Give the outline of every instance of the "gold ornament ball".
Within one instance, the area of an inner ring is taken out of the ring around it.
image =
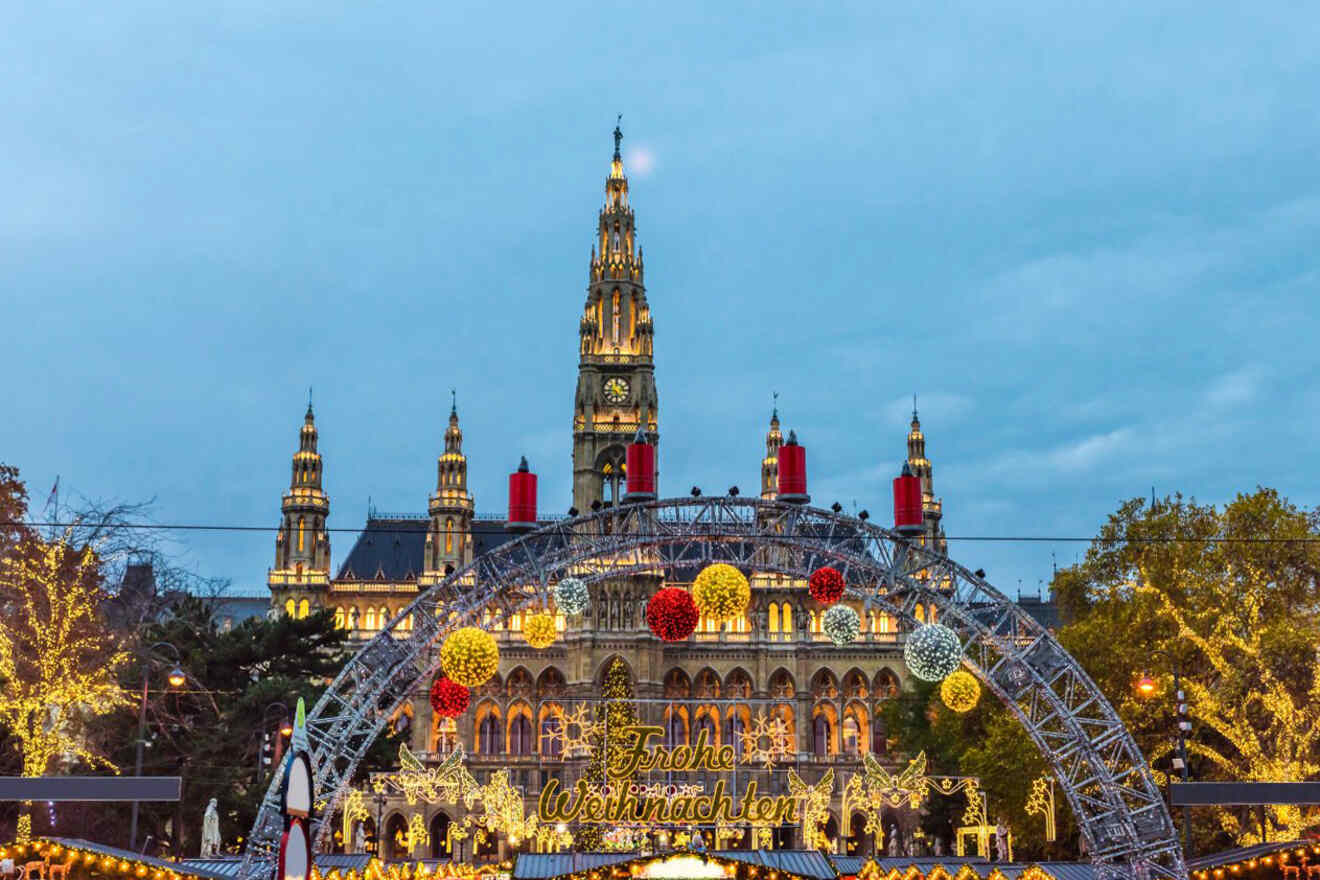
[[[496,672],[499,660],[499,649],[494,637],[489,633],[477,627],[463,627],[450,634],[445,640],[441,649],[441,664],[446,675],[455,682],[470,688],[479,687],[488,681]]]
[[[524,638],[529,645],[537,650],[547,648],[556,641],[557,633],[554,617],[550,613],[541,612],[531,615],[524,624]]]
[[[751,593],[747,578],[732,565],[717,563],[708,566],[699,573],[693,585],[692,593],[696,606],[705,617],[717,621],[730,620],[743,614],[750,603]]]
[[[981,692],[980,684],[973,675],[965,670],[960,669],[955,671],[945,678],[941,684],[940,691],[941,699],[948,708],[957,713],[966,713],[977,705]]]

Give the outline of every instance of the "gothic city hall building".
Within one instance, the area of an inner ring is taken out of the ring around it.
[[[699,737],[740,750],[748,727],[767,715],[784,720],[790,738],[774,767],[738,764],[728,789],[740,792],[754,780],[765,794],[787,794],[789,768],[810,784],[832,769],[837,776],[854,773],[869,754],[893,770],[901,758],[882,721],[882,706],[904,688],[903,633],[893,616],[862,609],[862,635],[839,648],[822,632],[822,610],[803,581],[747,570],[753,595],[745,616],[719,624],[702,619],[689,639],[666,643],[651,633],[645,617],[646,601],[665,584],[662,575],[636,574],[592,584],[591,605],[578,616],[556,615],[561,636],[548,648],[536,650],[522,638],[523,617],[485,622],[501,648],[498,674],[473,692],[469,708],[457,719],[442,719],[432,711],[427,690],[419,689],[391,722],[423,766],[436,767],[459,748],[478,783],[505,769],[533,813],[543,787],[553,779],[569,787],[585,772],[586,759],[566,752],[561,724],[576,701],[599,700],[608,670],[621,660],[642,722],[662,727],[664,745],[693,744]],[[314,414],[309,404],[299,436],[268,581],[274,610],[299,618],[319,609],[332,609],[335,622],[361,642],[378,634],[418,594],[513,538],[502,518],[477,516],[468,485],[469,463],[458,410],[451,407],[424,515],[370,515],[347,554],[335,561],[326,525],[330,506]],[[643,261],[617,131],[591,258],[586,297],[578,322],[578,375],[572,408],[572,511],[588,512],[623,503],[626,447],[640,435],[659,453],[662,432],[659,389],[654,368],[654,335]],[[408,857],[401,842],[412,816],[423,810],[431,857],[504,858],[527,844],[498,835],[454,840],[448,829],[464,817],[464,804],[411,804],[393,793],[375,802],[369,784],[364,838],[375,841],[377,822],[384,856]],[[942,503],[935,497],[923,433],[915,409],[907,437],[907,467],[920,478],[925,532],[915,540],[943,549]],[[872,836],[846,807],[841,785],[836,785],[824,831],[834,852],[864,854],[872,851]],[[776,410],[770,414],[760,465],[760,496],[772,500],[779,494],[779,461],[786,439]],[[772,832],[776,847],[802,847],[801,828],[787,823]],[[885,827],[914,828],[919,817],[902,809],[885,816]],[[721,846],[755,848],[747,829],[734,829]],[[688,774],[672,783],[710,786],[720,771]],[[336,830],[336,847],[350,849],[354,843]]]

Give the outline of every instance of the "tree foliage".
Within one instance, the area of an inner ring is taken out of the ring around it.
[[[634,691],[628,666],[617,656],[607,669],[602,689],[603,700],[596,708],[596,721],[603,726],[600,733],[591,737],[591,756],[583,775],[590,784],[600,787],[607,785],[628,785],[626,780],[609,779],[607,769],[609,765],[622,763],[622,757],[634,741],[634,736],[626,730],[638,723],[636,709],[633,703]],[[594,824],[584,824],[575,834],[577,847],[588,851],[600,849],[602,845],[602,826]]]

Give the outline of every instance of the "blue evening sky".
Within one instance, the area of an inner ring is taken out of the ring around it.
[[[625,147],[656,330],[663,493],[756,487],[772,391],[807,447],[813,497],[889,517],[889,482],[903,459],[911,393],[917,392],[949,536],[1090,535],[1123,498],[1179,491],[1213,502],[1264,483],[1309,507],[1317,502],[1317,294],[1320,230],[1320,11],[1307,2],[1136,2],[531,3],[123,2],[7,4],[0,11],[0,306],[7,376],[0,459],[23,468],[38,510],[54,480],[91,498],[155,499],[157,521],[275,527],[308,388],[313,385],[334,528],[360,527],[367,509],[424,512],[454,385],[478,510],[501,510],[507,473],[525,453],[541,476],[543,508],[567,509],[578,323],[616,112],[624,113]],[[259,593],[273,555],[273,533],[187,533],[177,547],[189,567]],[[1049,576],[1051,551],[1069,563],[1081,545],[954,542],[951,553],[1010,592]],[[353,539],[332,536],[336,569]]]

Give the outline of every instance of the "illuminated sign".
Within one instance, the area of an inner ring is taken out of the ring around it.
[[[796,821],[796,797],[759,795],[756,780],[750,781],[737,801],[726,789],[726,780],[717,780],[709,794],[684,793],[658,796],[650,785],[611,785],[602,790],[581,778],[573,789],[561,789],[559,781],[552,779],[544,786],[538,799],[538,819],[544,823],[612,824],[616,823],[677,824],[693,823],[727,825],[742,823],[777,825]],[[666,772],[721,772],[734,770],[735,756],[732,746],[711,747],[706,730],[701,731],[694,746],[681,745],[671,749],[651,745],[651,741],[663,736],[663,728],[656,726],[634,726],[625,729],[625,736],[631,735],[631,743],[610,758],[605,771],[611,781],[622,783],[633,778],[636,773],[655,770]]]

